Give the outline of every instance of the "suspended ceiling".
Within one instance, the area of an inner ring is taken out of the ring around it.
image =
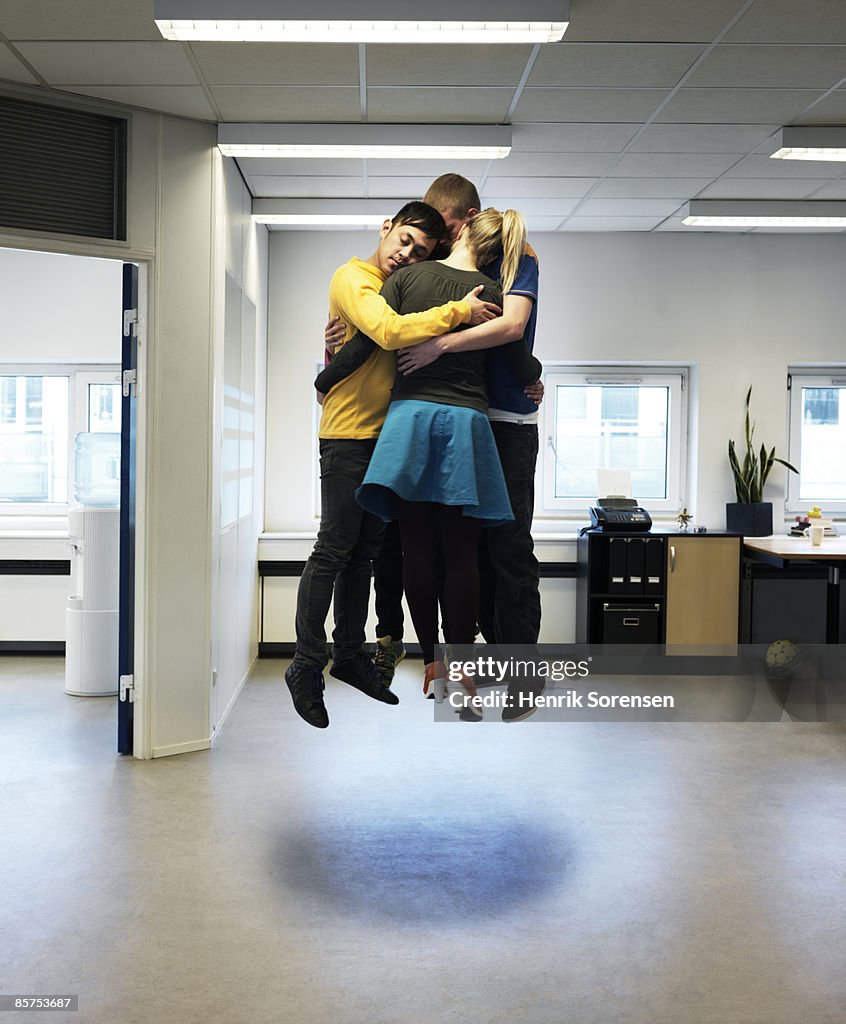
[[[561,43],[538,46],[429,46],[184,43],[163,41],[153,23],[153,0],[0,0],[0,81],[76,94],[210,122],[244,121],[513,124],[513,151],[507,159],[489,162],[292,160],[242,159],[238,163],[254,197],[385,199],[389,214],[398,203],[421,195],[432,178],[451,169],[476,181],[485,204],[522,209],[533,231],[681,231],[681,209],[690,198],[738,198],[846,200],[846,164],[771,161],[775,133],[783,125],[846,124],[846,0],[570,0],[571,25]]]

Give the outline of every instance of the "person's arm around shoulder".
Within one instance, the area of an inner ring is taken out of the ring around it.
[[[398,359],[398,369],[406,375],[428,365],[447,352],[473,351],[497,347],[521,340],[532,311],[533,299],[526,296],[509,293],[502,300],[503,313],[499,318],[465,330],[439,336],[400,352]]]
[[[479,289],[474,289],[463,298],[425,311],[401,315],[392,307],[390,285],[403,273],[400,271],[385,284],[380,294],[368,282],[348,276],[336,280],[336,303],[346,322],[353,325],[383,349],[395,350],[443,333],[465,323],[481,323],[498,315],[499,307],[478,298]]]

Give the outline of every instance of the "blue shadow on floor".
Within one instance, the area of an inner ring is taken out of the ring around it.
[[[545,894],[565,884],[574,857],[560,833],[542,829],[536,822],[514,819],[491,820],[490,816],[480,817],[470,808],[461,818],[439,819],[433,816],[424,819],[333,821],[279,837],[276,867],[282,871],[284,884],[310,901],[335,912],[369,918],[441,923],[504,915],[514,910],[516,905],[543,900]]]

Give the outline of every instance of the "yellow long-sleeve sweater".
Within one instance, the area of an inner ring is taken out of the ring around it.
[[[378,268],[358,258],[354,258],[336,270],[330,285],[329,300],[330,316],[339,315],[347,328],[345,343],[360,329],[381,347],[366,363],[331,390],[323,403],[319,437],[330,439],[364,439],[377,437],[386,416],[396,369],[395,350],[450,331],[471,318],[470,304],[464,300],[452,302],[423,312],[401,316],[394,311],[379,294],[386,277]]]

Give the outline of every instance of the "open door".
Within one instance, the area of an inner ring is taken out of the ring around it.
[[[122,365],[121,470],[120,504],[119,625],[118,661],[120,681],[118,708],[118,753],[133,754],[134,698],[135,547],[136,506],[137,365],[138,345],[137,333],[138,319],[138,267],[133,264],[123,264]]]

